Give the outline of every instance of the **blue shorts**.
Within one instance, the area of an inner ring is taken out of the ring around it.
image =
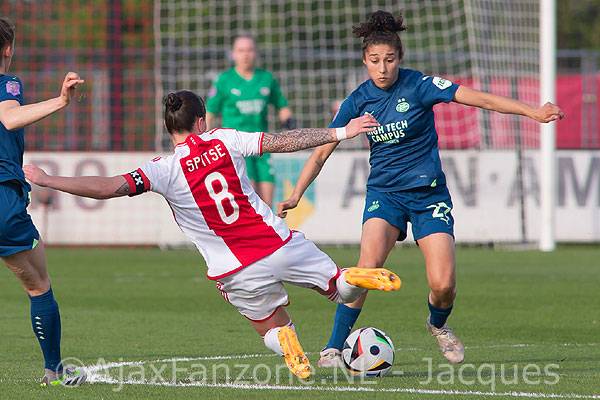
[[[440,185],[436,187],[422,187],[393,192],[380,192],[369,189],[367,191],[365,207],[363,214],[363,225],[369,218],[382,218],[400,230],[398,242],[407,238],[407,222],[411,221],[413,236],[416,241],[434,233],[447,233],[454,236],[453,226],[454,222],[451,212],[453,206],[449,191],[445,185]]]
[[[6,182],[0,182],[0,256],[9,256],[24,251],[33,249],[37,244],[40,238],[39,234],[26,210],[29,203],[29,192],[23,185],[16,181],[10,181]]]

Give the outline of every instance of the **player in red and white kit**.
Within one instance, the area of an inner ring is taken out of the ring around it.
[[[342,129],[298,129],[277,134],[240,132],[232,129],[216,129],[206,131],[204,102],[191,91],[168,94],[165,104],[165,123],[175,146],[173,155],[156,158],[130,173],[112,177],[68,177],[48,176],[42,169],[29,165],[24,167],[26,178],[36,184],[81,196],[103,199],[127,195],[134,196],[150,191],[161,194],[168,202],[181,229],[196,246],[206,261],[209,279],[217,281],[217,286],[224,298],[238,309],[252,324],[270,349],[283,356],[291,372],[302,378],[310,376],[310,364],[305,356],[285,307],[289,301],[283,282],[314,289],[336,303],[347,303],[356,299],[367,289],[390,291],[400,289],[400,280],[395,274],[384,269],[349,268],[341,271],[332,260],[299,232],[294,232],[258,197],[247,176],[244,157],[260,155],[264,152],[291,152],[353,137],[370,130],[379,124],[372,116],[366,115],[355,119]]]

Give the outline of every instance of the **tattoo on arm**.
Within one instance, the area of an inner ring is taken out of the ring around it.
[[[325,128],[311,128],[307,129],[297,129],[274,134],[265,133],[263,140],[263,152],[273,153],[294,152],[300,150],[318,146],[336,141],[335,133],[333,129]]]
[[[130,190],[129,185],[126,181],[125,183],[115,191],[115,194],[122,196],[130,194]]]

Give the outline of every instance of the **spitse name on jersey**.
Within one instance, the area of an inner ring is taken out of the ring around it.
[[[216,129],[199,135],[190,135],[185,142],[176,146],[173,154],[167,157],[154,159],[133,172],[123,175],[129,184],[131,195],[137,195],[149,190],[161,194],[167,201],[173,212],[175,220],[185,234],[196,246],[207,262],[209,279],[217,280],[232,274],[253,263],[271,254],[291,240],[291,231],[256,194],[247,176],[244,157],[261,154],[263,133],[248,133],[230,129]]]
[[[213,162],[217,161],[221,158],[227,156],[224,152],[223,146],[221,144],[217,144],[213,147],[197,156],[193,157],[192,159],[188,159],[185,163],[187,167],[188,172],[193,172],[199,168],[200,164],[204,167],[209,166]]]

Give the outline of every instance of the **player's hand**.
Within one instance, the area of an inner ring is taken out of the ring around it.
[[[534,111],[533,118],[537,121],[541,123],[546,123],[558,120],[564,118],[565,116],[564,112],[556,105],[552,103],[548,102]]]
[[[83,84],[85,81],[81,79],[77,73],[73,72],[69,72],[65,77],[61,89],[60,98],[64,105],[68,105],[74,95],[76,89],[79,84]]]
[[[34,165],[23,165],[23,169],[26,179],[30,182],[42,187],[45,187],[48,176],[45,171],[38,167]]]
[[[366,114],[362,116],[351,120],[346,126],[346,132],[347,138],[352,138],[359,135],[359,134],[368,132],[372,130],[380,125],[375,118],[370,114]]]
[[[294,209],[297,205],[299,201],[300,200],[292,196],[287,200],[280,202],[277,207],[277,214],[280,218],[284,218],[288,215],[287,214],[286,210]]]

